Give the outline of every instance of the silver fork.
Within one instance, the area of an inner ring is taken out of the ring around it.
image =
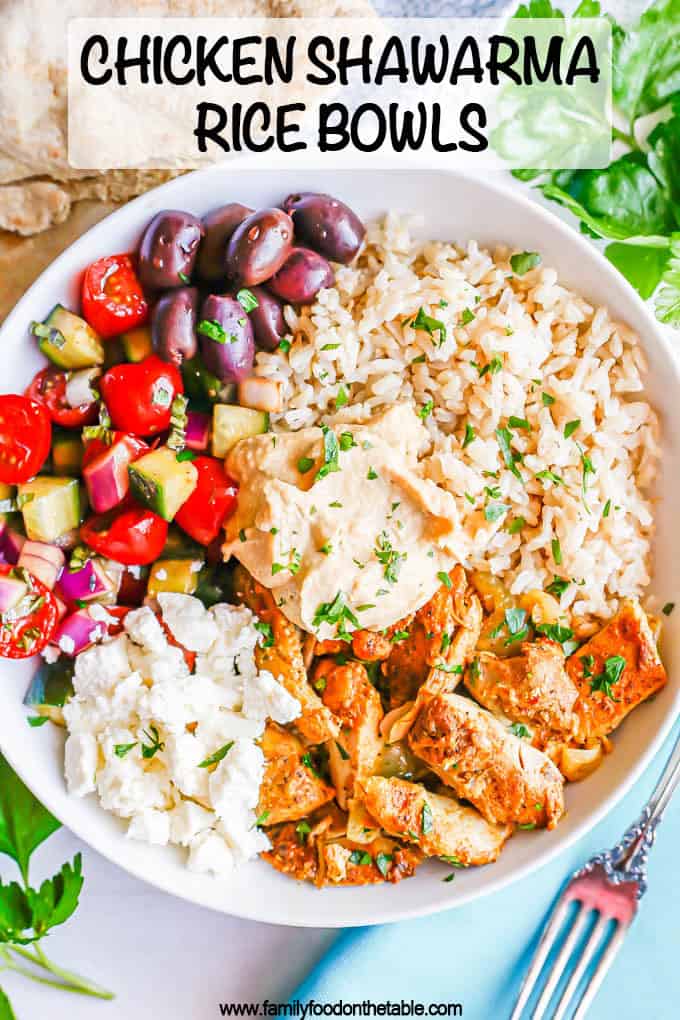
[[[647,887],[647,859],[654,841],[657,827],[680,780],[680,733],[664,770],[638,821],[632,825],[613,849],[599,853],[573,874],[560,896],[542,934],[533,959],[522,985],[510,1020],[519,1020],[537,987],[547,959],[563,934],[561,947],[546,976],[545,984],[531,1016],[532,1020],[564,1020],[570,1005],[575,1009],[572,1020],[582,1020],[590,1007],[637,911],[639,901]],[[547,1012],[556,990],[569,965],[572,969],[564,990],[552,1013]],[[578,1000],[574,1000],[585,975],[599,952],[600,956]],[[579,953],[573,952],[589,926],[594,925]],[[581,904],[572,919],[564,925],[574,902]]]

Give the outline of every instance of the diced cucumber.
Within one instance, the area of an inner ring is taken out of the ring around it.
[[[70,475],[79,475],[82,466],[83,446],[80,434],[69,431],[59,432],[53,431],[52,464],[54,474],[59,476]]]
[[[130,362],[136,363],[140,362],[153,353],[151,333],[148,327],[142,326],[123,334],[120,337],[126,359]]]
[[[29,539],[50,543],[55,541],[61,536],[80,525],[80,492],[78,479],[67,477],[60,478],[39,476],[31,481],[18,486],[17,499],[22,512],[26,533]]]
[[[197,468],[189,461],[178,461],[175,453],[166,446],[152,452],[139,459],[128,467],[131,489],[133,496],[167,521],[172,520],[179,509],[187,500],[196,486],[198,477]]]
[[[38,709],[50,707],[62,707],[73,694],[73,688],[74,660],[62,657],[54,663],[42,662],[33,677],[24,698],[24,704]]]
[[[104,363],[105,354],[104,348],[97,334],[84,319],[60,305],[56,305],[47,318],[44,323],[32,323],[32,331],[39,340],[39,349],[55,364],[62,369],[80,369]]]
[[[207,370],[200,357],[195,357],[183,362],[181,369],[186,395],[194,408],[208,410],[211,405],[217,402],[227,402],[236,398],[236,383],[223,383],[214,375]]]
[[[192,595],[198,586],[199,574],[203,564],[202,559],[194,561],[186,559],[174,560],[162,559],[155,562],[152,567],[148,583],[147,592],[148,596],[154,596],[161,592],[171,592]]]
[[[6,522],[9,514],[16,510],[16,487],[4,483],[0,483],[0,523]]]
[[[240,440],[267,432],[269,428],[269,413],[233,405],[218,404],[213,407],[213,415],[212,452],[215,457],[224,457]]]
[[[203,548],[176,525],[171,525],[169,528],[165,546],[161,555],[162,559],[181,560],[201,560],[205,554]]]

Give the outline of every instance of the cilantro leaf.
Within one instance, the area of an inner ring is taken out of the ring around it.
[[[0,1020],[17,1020],[17,1019],[10,1002],[2,988],[0,988]]]
[[[644,300],[649,299],[656,289],[668,264],[670,254],[666,248],[661,248],[630,244],[619,242],[613,242],[606,247],[604,253],[608,260],[618,269]]]
[[[676,235],[678,239],[674,239],[671,245],[671,258],[662,277],[662,285],[656,297],[656,315],[660,321],[671,326],[680,327],[680,235]]]
[[[447,335],[447,331],[443,322],[427,314],[421,305],[416,316],[411,323],[413,329],[426,331],[440,347],[446,341]],[[436,342],[435,340],[435,333],[439,334]]]
[[[631,123],[638,117],[655,111],[670,101],[672,95],[680,89],[680,54],[677,43],[680,32],[680,8],[676,0],[656,0],[644,12],[636,25],[625,29],[617,26],[614,32],[613,73],[612,89],[615,102]]]
[[[43,807],[8,765],[4,757],[0,754],[0,852],[12,857],[18,865],[23,877],[27,881],[29,859],[34,850],[47,838],[60,827],[60,823]]]
[[[0,943],[13,943],[21,945],[26,945],[35,940],[35,936],[26,935],[31,926],[32,913],[26,893],[18,883],[14,882],[4,885],[0,878]]]
[[[25,891],[32,915],[31,926],[40,939],[48,930],[64,923],[76,910],[83,883],[82,868],[82,857],[77,853],[71,866],[67,861],[53,878],[45,880],[37,891],[30,888]]]
[[[541,262],[541,257],[538,253],[525,251],[513,254],[510,258],[510,264],[514,273],[519,276],[523,276],[532,269],[538,266]]]

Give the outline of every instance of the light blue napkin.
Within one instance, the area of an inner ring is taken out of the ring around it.
[[[292,998],[307,1002],[414,1000],[423,1004],[461,1002],[466,1020],[505,1020],[509,1017],[517,990],[534,950],[539,930],[565,879],[594,852],[612,846],[638,814],[660,774],[672,746],[673,736],[623,802],[583,840],[531,877],[469,905],[428,918],[390,925],[345,930]],[[650,856],[648,892],[642,900],[640,912],[589,1014],[589,1020],[675,1020],[680,1014],[680,881],[678,875],[678,848],[680,844],[680,791],[666,813]]]

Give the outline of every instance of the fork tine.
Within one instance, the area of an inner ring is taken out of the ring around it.
[[[524,1009],[533,991],[546,959],[550,952],[567,914],[571,901],[566,895],[566,889],[560,897],[542,933],[530,967],[525,976],[513,1011],[510,1020],[519,1020]]]
[[[589,983],[586,987],[580,1002],[572,1020],[583,1020],[602,983],[607,972],[623,943],[627,929],[619,923],[615,932],[601,957]]]
[[[578,912],[574,919],[572,926],[560,950],[559,954],[550,969],[549,976],[534,1012],[531,1020],[542,1020],[573,951],[575,944],[583,932],[588,918],[592,911],[592,907],[581,904]]]
[[[591,961],[601,941],[604,932],[612,919],[600,915],[590,935],[578,962],[560,999],[552,1020],[563,1020],[568,1008]]]

